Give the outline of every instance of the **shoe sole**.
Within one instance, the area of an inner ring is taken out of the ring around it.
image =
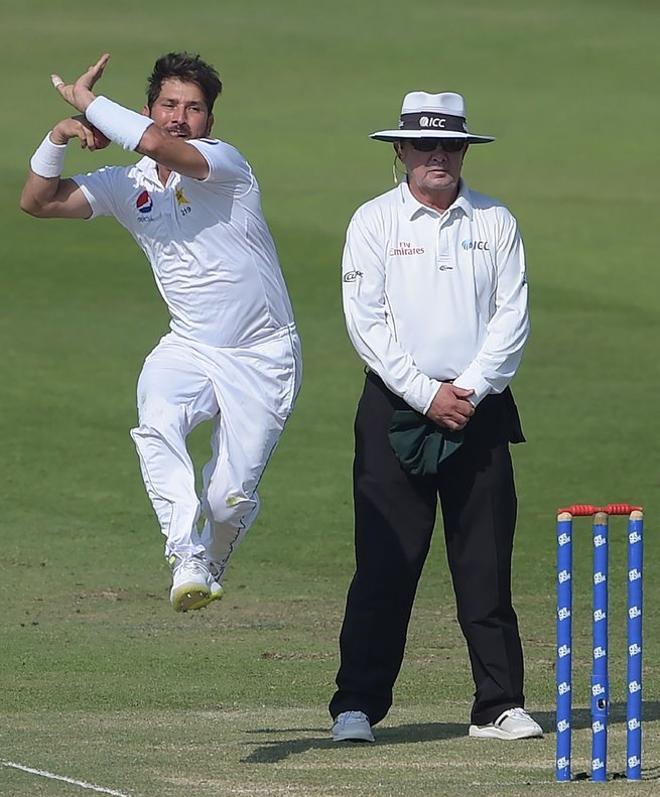
[[[346,742],[369,743],[376,742],[370,728],[360,731],[355,730],[351,732],[347,730],[331,730],[333,742]]]
[[[468,735],[473,738],[490,739],[495,739],[509,741],[531,738],[541,738],[544,733],[533,730],[520,732],[516,734],[494,727],[483,728],[478,726],[470,725]]]
[[[342,742],[365,743],[374,743],[375,739],[373,736],[369,738],[370,737],[342,736],[338,737],[333,735],[333,742]]]
[[[202,589],[196,585],[190,586],[185,584],[171,592],[170,599],[171,604],[174,610],[178,612],[183,612],[200,609],[212,602],[222,598],[223,592],[221,588],[217,590]]]

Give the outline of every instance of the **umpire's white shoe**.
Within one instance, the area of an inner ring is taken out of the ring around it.
[[[169,561],[172,567],[172,585],[170,593],[170,602],[175,611],[183,612],[202,608],[211,602],[222,597],[222,587],[213,579],[205,562],[202,557],[194,556],[186,558],[171,556]]]
[[[334,742],[346,741],[363,742],[375,742],[369,719],[362,711],[346,711],[339,714],[334,721],[332,728],[332,737]]]
[[[469,737],[508,740],[543,737],[543,729],[523,708],[517,707],[504,711],[494,722],[484,725],[469,725]]]

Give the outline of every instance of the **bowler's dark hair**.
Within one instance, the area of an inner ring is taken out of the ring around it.
[[[214,102],[222,90],[222,83],[216,70],[197,55],[193,55],[186,52],[171,52],[162,56],[156,61],[146,87],[147,95],[147,104],[150,110],[160,94],[163,81],[172,78],[197,84],[201,88],[210,114],[213,109]]]

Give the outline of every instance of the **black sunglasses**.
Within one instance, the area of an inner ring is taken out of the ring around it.
[[[425,152],[432,152],[438,147],[448,153],[460,152],[466,145],[465,139],[439,138],[420,138],[416,139],[408,139],[416,151]]]

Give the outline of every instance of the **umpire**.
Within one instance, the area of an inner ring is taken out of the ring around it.
[[[407,176],[398,186],[361,206],[350,221],[343,257],[343,304],[349,336],[368,369],[355,423],[354,501],[357,568],[349,590],[340,640],[341,663],[330,708],[334,741],[374,741],[372,727],[387,714],[404,653],[408,625],[418,582],[430,545],[439,497],[460,626],[467,643],[475,687],[469,736],[484,738],[517,739],[543,735],[541,728],[524,709],[522,650],[516,615],[511,602],[511,564],[517,504],[509,444],[525,441],[509,384],[517,370],[529,331],[524,253],[515,218],[500,202],[470,189],[460,176],[468,146],[494,140],[468,132],[463,97],[454,93],[429,94],[417,91],[405,95],[398,128],[372,133],[374,139],[391,142]]]

